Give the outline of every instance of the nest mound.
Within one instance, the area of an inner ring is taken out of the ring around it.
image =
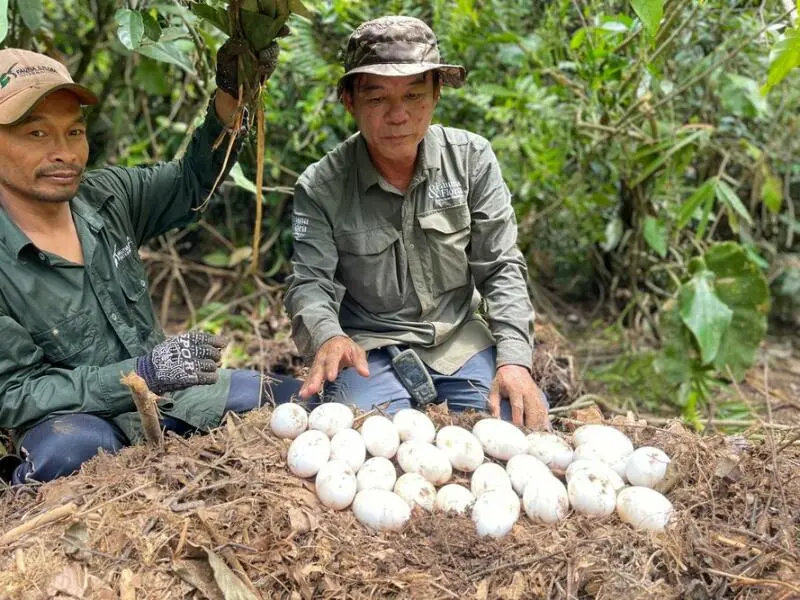
[[[319,505],[310,482],[299,480],[285,469],[287,443],[270,435],[268,408],[242,418],[230,417],[223,427],[207,435],[184,439],[169,437],[163,449],[141,446],[89,461],[79,474],[35,488],[7,489],[0,499],[0,575],[0,598],[159,598],[253,599],[258,598],[608,598],[645,599],[800,598],[800,451],[796,436],[779,438],[768,431],[752,431],[748,437],[699,437],[674,424],[664,430],[620,418],[616,424],[638,445],[657,445],[672,456],[678,478],[668,496],[676,507],[673,522],[659,536],[634,530],[614,516],[599,520],[573,514],[557,526],[536,525],[523,514],[511,533],[501,540],[477,538],[470,518],[417,512],[403,533],[372,535],[358,523],[350,510],[335,513]],[[470,425],[480,416],[451,414],[435,406],[431,416],[438,424]]]

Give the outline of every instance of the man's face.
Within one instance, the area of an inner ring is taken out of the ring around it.
[[[362,74],[355,77],[353,93],[345,92],[343,97],[346,109],[352,114],[372,153],[389,160],[415,160],[418,146],[424,137],[430,124],[434,109],[439,99],[439,88],[434,89],[432,72],[404,77],[396,77]]]
[[[50,203],[58,203],[70,201],[77,192],[81,176],[87,162],[89,150],[86,135],[86,126],[78,99],[70,91],[60,90],[48,96],[39,102],[29,116],[16,125],[0,125],[0,194],[5,202],[17,199]]]

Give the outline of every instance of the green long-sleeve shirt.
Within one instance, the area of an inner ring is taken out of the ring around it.
[[[301,174],[295,192],[293,223],[294,245],[293,270],[286,299],[295,341],[301,352],[311,357],[328,338],[346,333],[367,350],[396,343],[411,345],[428,365],[445,375],[456,371],[471,355],[495,343],[497,347],[497,363],[531,367],[533,310],[527,290],[527,266],[517,246],[516,222],[510,194],[488,140],[468,131],[432,125],[421,142],[414,177],[404,193],[381,177],[370,160],[364,139],[357,133]],[[485,321],[475,313],[481,301],[485,304]]]
[[[145,269],[137,250],[146,241],[173,228],[187,225],[200,214],[194,210],[207,197],[223,164],[227,142],[214,152],[211,146],[223,130],[212,101],[205,122],[195,133],[183,159],[142,168],[105,168],[88,172],[70,206],[83,254],[83,266],[38,249],[0,207],[0,427],[23,431],[51,415],[80,412],[113,419],[133,441],[139,437],[139,423],[129,390],[120,383],[121,374],[133,371],[135,359],[164,339],[149,296]],[[223,377],[218,385],[197,387],[174,394],[161,411],[203,429],[218,425],[226,401],[229,378]],[[229,163],[235,163],[238,143]]]

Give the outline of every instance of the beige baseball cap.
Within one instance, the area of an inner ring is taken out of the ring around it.
[[[87,88],[74,83],[66,67],[58,61],[39,53],[18,49],[2,49],[0,53],[0,125],[10,125],[16,123],[25,117],[42,98],[49,94],[65,88],[75,94],[84,106],[98,103],[98,97]]]

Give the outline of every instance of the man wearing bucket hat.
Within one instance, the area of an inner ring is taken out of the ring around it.
[[[389,411],[446,399],[453,410],[475,408],[535,428],[548,427],[546,400],[531,377],[533,309],[527,292],[527,266],[516,244],[516,224],[509,193],[489,142],[475,133],[430,124],[442,85],[459,88],[465,81],[464,67],[441,63],[435,34],[425,23],[414,17],[390,16],[366,22],[355,30],[347,43],[344,74],[338,84],[338,95],[360,130],[302,173],[296,187],[293,218],[294,253],[293,272],[285,300],[298,349],[314,362],[299,395],[309,396],[323,391],[324,399],[355,404],[363,409],[392,399]]]
[[[258,372],[218,370],[224,340],[204,333],[188,332],[166,339],[156,320],[138,247],[150,238],[193,221],[223,165],[227,141],[214,150],[214,142],[229,129],[237,105],[238,75],[234,50],[224,45],[218,56],[217,90],[203,125],[198,128],[183,159],[146,168],[109,168],[84,172],[89,152],[82,106],[98,103],[92,91],[73,82],[66,67],[45,55],[17,49],[0,49],[0,340],[0,427],[12,430],[20,455],[0,458],[0,474],[14,483],[45,481],[72,472],[101,449],[110,453],[141,438],[141,425],[129,390],[120,381],[121,375],[136,371],[154,392],[162,396],[162,426],[181,434],[217,426],[225,412],[254,409],[268,393],[283,401],[300,388],[296,379],[274,379],[264,390]],[[274,47],[263,58],[257,77],[270,76],[278,56]]]

